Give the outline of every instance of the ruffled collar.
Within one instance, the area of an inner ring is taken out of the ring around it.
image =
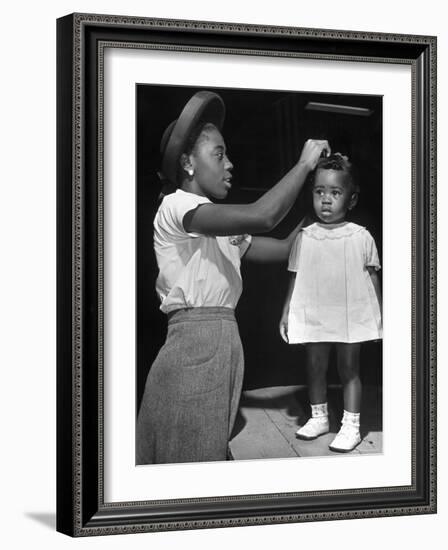
[[[348,237],[364,229],[364,227],[351,222],[343,222],[339,224],[323,224],[316,222],[301,230],[310,237],[318,240],[333,239],[339,239]]]

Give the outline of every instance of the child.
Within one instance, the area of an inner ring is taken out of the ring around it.
[[[297,230],[284,240],[250,236],[250,234],[268,232],[279,223],[291,208],[308,174],[315,166],[322,152],[330,149],[326,141],[308,140],[296,165],[274,186],[252,204],[215,204],[212,200],[225,198],[232,186],[232,167],[221,131],[225,112],[223,100],[215,93],[203,91],[194,95],[185,106],[178,119],[168,126],[161,139],[162,173],[169,184],[177,190],[163,198],[154,220],[154,247],[159,270],[156,286],[162,310],[169,317],[167,338],[149,372],[138,417],[136,439],[138,464],[226,460],[228,453],[228,441],[237,412],[243,377],[243,353],[234,311],[242,291],[240,268],[241,258],[256,261],[286,260]]]
[[[311,418],[296,433],[297,437],[307,440],[313,439],[329,431],[329,426],[326,393],[326,377],[330,349],[334,345],[336,349],[338,368],[343,387],[344,411],[341,429],[330,445],[331,450],[341,452],[352,451],[360,442],[360,418],[361,390],[359,357],[361,342],[382,338],[380,285],[377,271],[381,268],[374,240],[365,228],[345,220],[347,212],[356,205],[359,190],[353,178],[352,167],[347,158],[337,153],[327,158],[320,159],[316,168],[312,185],[313,207],[318,221],[300,230],[291,251],[288,268],[291,273],[289,287],[280,324],[280,332],[284,340],[290,344],[301,343],[306,345],[307,371],[309,382],[309,396],[311,404]]]

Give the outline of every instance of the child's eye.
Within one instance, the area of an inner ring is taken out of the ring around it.
[[[224,154],[222,152],[218,152],[217,155],[218,159],[221,160],[224,158]]]

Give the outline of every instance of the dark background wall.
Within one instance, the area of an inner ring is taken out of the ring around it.
[[[298,159],[304,142],[307,138],[328,139],[333,150],[346,154],[357,168],[361,191],[357,207],[350,213],[350,220],[367,227],[375,239],[381,259],[382,253],[382,98],[377,96],[227,89],[215,88],[226,104],[226,118],[223,130],[229,156],[233,164],[233,187],[225,203],[246,203],[254,201],[265,191],[274,185]],[[176,118],[187,101],[199,89],[190,87],[139,85],[137,89],[137,186],[136,201],[137,283],[136,287],[137,321],[137,403],[141,398],[147,373],[164,340],[166,333],[166,316],[159,311],[159,302],[155,292],[155,282],[158,272],[152,245],[152,223],[158,204],[160,185],[156,173],[160,166],[159,145],[164,128]],[[278,323],[286,290],[288,275],[285,264],[263,265],[243,262],[242,269],[244,291],[237,308],[237,315],[246,361],[244,388],[306,383],[304,363],[304,347],[299,345],[288,346],[279,338]],[[364,343],[362,350],[362,376],[365,383],[382,384],[382,343]],[[270,235],[284,238],[310,210],[310,196],[305,188],[288,215]],[[367,108],[370,114],[363,116],[311,110],[307,106],[311,102]],[[329,382],[337,382],[336,368],[332,357],[329,373]]]

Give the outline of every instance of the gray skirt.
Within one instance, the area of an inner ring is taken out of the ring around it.
[[[137,421],[136,440],[136,464],[195,462],[226,460],[228,451],[228,443],[237,413],[242,386],[244,363],[242,346],[233,309],[217,307],[206,307],[178,310],[169,315],[167,338],[149,372]]]

